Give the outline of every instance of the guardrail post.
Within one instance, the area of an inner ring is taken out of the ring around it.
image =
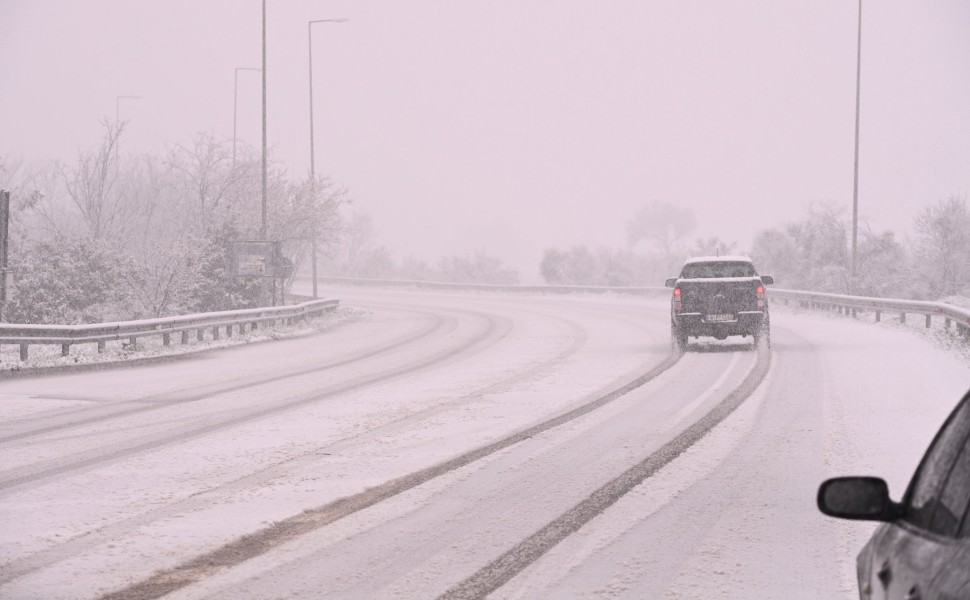
[[[905,312],[901,312],[900,315],[900,323],[906,324],[906,314]]]
[[[170,333],[163,333],[162,338],[163,336],[163,345],[165,346],[169,346],[170,344]]]
[[[136,337],[130,337],[129,340],[129,346],[133,351],[137,346],[137,341]]]
[[[103,353],[105,349],[107,343],[103,340],[97,342],[97,349],[98,353]]]
[[[189,338],[189,333],[186,329],[181,332],[181,342],[183,345],[188,344]]]
[[[233,328],[232,324],[230,324],[226,326],[226,334],[227,338],[232,337],[233,333]]]
[[[875,322],[880,322],[881,318],[881,311],[877,310],[875,312]]]
[[[204,339],[204,329],[200,327],[197,331],[197,341],[203,341]]]
[[[214,342],[219,340],[219,327],[215,325],[212,329],[213,338]]]
[[[931,315],[927,314],[925,318],[925,326],[928,330],[931,326]]]
[[[70,352],[70,344],[62,344],[62,347],[61,352],[62,356],[68,356]]]
[[[20,361],[28,361],[28,350],[29,346],[25,343],[20,343]]]

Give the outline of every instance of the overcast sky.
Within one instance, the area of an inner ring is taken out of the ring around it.
[[[295,178],[309,170],[307,21],[346,17],[349,23],[314,25],[316,169],[349,188],[356,206],[373,214],[380,240],[396,253],[429,259],[484,250],[523,270],[528,279],[547,246],[625,244],[625,223],[646,203],[666,201],[694,209],[700,224],[692,237],[716,235],[747,250],[756,231],[800,218],[811,201],[833,201],[851,217],[857,6],[853,0],[745,1],[416,0],[328,1],[268,0],[268,132],[270,146]],[[260,66],[261,2],[251,0],[0,0],[0,156],[73,159],[78,149],[98,143],[102,118],[129,120],[123,149],[158,153],[202,130],[232,138],[234,68]],[[970,195],[970,2],[963,0],[882,0],[864,5],[863,26],[860,213],[876,229],[907,233],[918,208],[951,195]],[[239,72],[238,136],[255,147],[260,145],[260,73]]]

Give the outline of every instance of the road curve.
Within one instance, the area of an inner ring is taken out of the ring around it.
[[[68,586],[62,597],[77,597],[76,582],[58,579],[65,564],[82,563],[102,572],[102,583],[87,598],[140,579],[282,519],[439,462],[579,406],[597,393],[633,378],[667,358],[666,339],[644,327],[643,314],[634,306],[614,314],[552,301],[547,305],[474,298],[460,299],[398,293],[343,303],[357,315],[333,328],[302,338],[212,353],[164,365],[0,383],[2,404],[0,501],[12,526],[2,541],[5,560],[0,569],[0,590],[38,589],[37,597],[58,597],[58,585]],[[273,508],[234,522],[205,540],[192,538],[186,547],[132,560],[117,549],[136,544],[128,539],[198,514],[217,521],[284,481],[312,479],[319,489],[282,500],[267,499]],[[426,457],[384,452],[395,444],[432,446]],[[616,348],[616,332],[633,326],[642,334],[624,340],[637,345]],[[327,473],[303,473],[322,462]],[[585,375],[576,365],[592,365],[596,371]],[[515,410],[504,416],[503,403],[514,403]],[[84,498],[65,508],[65,498]],[[50,530],[69,533],[51,538]],[[568,394],[558,389],[568,380]],[[549,394],[535,391],[549,385]]]
[[[364,290],[348,288],[337,293],[346,309],[337,321],[301,338],[207,354],[164,365],[0,383],[0,505],[5,527],[0,543],[0,598],[398,598],[667,597],[853,597],[850,563],[866,532],[822,519],[812,505],[816,484],[827,475],[858,467],[863,443],[879,444],[877,432],[867,430],[852,397],[873,389],[902,416],[915,389],[950,394],[962,367],[911,352],[895,358],[875,348],[913,343],[910,333],[775,310],[773,349],[756,353],[746,342],[698,343],[685,356],[670,355],[665,301],[613,296],[559,296]],[[906,465],[889,474],[891,483],[906,479]],[[945,402],[927,408],[930,423]],[[928,374],[934,384],[911,383]],[[919,446],[918,427],[908,440]]]

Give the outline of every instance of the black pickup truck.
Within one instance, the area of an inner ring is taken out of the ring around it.
[[[707,336],[722,340],[730,336],[752,336],[755,346],[762,340],[770,344],[770,325],[767,296],[765,286],[774,282],[770,275],[758,275],[750,258],[743,256],[724,256],[720,257],[700,257],[688,259],[683,266],[679,277],[666,279],[665,286],[673,289],[671,301],[671,340],[676,349],[686,351],[689,337]]]

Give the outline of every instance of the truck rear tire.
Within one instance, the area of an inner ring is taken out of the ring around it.
[[[766,321],[754,331],[752,336],[755,348],[757,348],[763,340],[766,347],[770,349],[771,345],[770,334],[770,324]]]
[[[688,337],[686,333],[681,332],[679,328],[673,323],[671,323],[671,340],[672,350],[676,352],[686,352],[688,349]]]

